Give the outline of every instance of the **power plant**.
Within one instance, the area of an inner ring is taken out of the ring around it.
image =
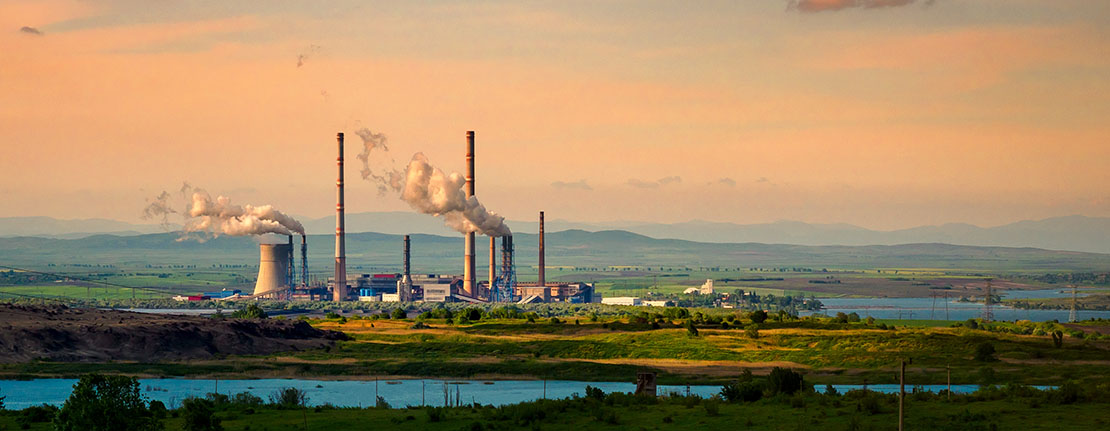
[[[582,303],[600,301],[593,293],[593,285],[586,283],[548,283],[546,277],[544,211],[539,212],[537,282],[521,282],[517,279],[514,238],[499,216],[496,221],[502,224],[498,229],[468,225],[464,232],[463,275],[459,276],[412,273],[411,237],[404,234],[401,246],[401,271],[393,273],[347,275],[345,232],[344,133],[336,134],[337,143],[336,216],[334,274],[326,283],[309,281],[307,239],[302,229],[295,232],[301,234],[301,265],[299,283],[297,279],[293,235],[289,235],[286,243],[265,243],[259,245],[260,256],[258,277],[252,295],[222,294],[218,299],[256,299],[362,301],[509,303],[566,302]],[[466,154],[465,197],[471,205],[479,205],[469,201],[475,199],[475,132],[466,131]],[[489,237],[488,280],[478,281],[476,255],[476,228]]]

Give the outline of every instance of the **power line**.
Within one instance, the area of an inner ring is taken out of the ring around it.
[[[22,268],[0,265],[0,268],[5,269],[35,274],[45,275],[59,278],[72,280],[112,287],[146,291],[174,295],[180,292],[152,287],[146,287],[130,286],[77,276],[55,273],[31,270]]]

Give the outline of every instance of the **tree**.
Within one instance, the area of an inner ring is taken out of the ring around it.
[[[398,320],[407,318],[407,314],[403,308],[398,308],[394,310],[393,309],[392,316],[390,316],[394,319],[398,319]]]
[[[162,423],[154,419],[146,404],[145,399],[141,396],[137,379],[123,376],[105,376],[97,374],[84,375],[74,386],[74,389],[54,419],[54,428],[58,431],[148,431],[163,429]]]
[[[994,345],[989,342],[984,342],[979,344],[976,348],[974,357],[976,361],[985,362],[991,362],[997,360],[994,358],[995,350]]]
[[[243,308],[233,312],[231,316],[232,318],[249,319],[264,319],[268,317],[265,311],[257,304],[252,303]]]
[[[759,324],[764,322],[767,320],[768,316],[766,312],[762,310],[757,310],[750,313],[748,317],[755,323]]]
[[[799,373],[789,369],[774,367],[768,377],[767,382],[769,391],[772,395],[777,394],[785,394],[790,395],[802,389],[804,382],[803,376]]]
[[[686,320],[684,325],[687,330],[689,335],[695,337],[697,337],[699,333],[698,329],[696,327],[691,319],[687,319],[689,320]]]
[[[1063,347],[1063,339],[1064,339],[1062,331],[1056,329],[1051,335],[1054,347],[1059,348]],[[0,408],[2,408],[2,403],[0,403]]]
[[[187,398],[182,402],[181,415],[183,422],[183,429],[186,431],[222,431],[221,420],[214,416],[214,403],[206,399],[196,398]]]

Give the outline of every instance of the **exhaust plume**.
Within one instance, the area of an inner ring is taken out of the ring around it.
[[[238,236],[266,234],[270,233],[286,235],[299,234],[303,236],[305,232],[303,225],[294,218],[275,209],[270,205],[257,206],[232,204],[230,198],[222,196],[212,199],[211,195],[202,189],[192,187],[186,183],[180,190],[185,202],[181,211],[175,210],[171,201],[172,195],[165,191],[153,199],[148,199],[148,205],[144,208],[142,217],[146,219],[161,218],[163,227],[168,227],[170,214],[180,214],[184,219],[183,235],[179,240],[186,240],[189,233],[205,233],[215,237],[221,235]]]
[[[403,187],[404,179],[403,173],[392,167],[376,169],[371,169],[370,162],[371,151],[378,148],[383,154],[388,153],[387,138],[383,133],[375,133],[364,127],[355,132],[363,142],[363,150],[356,156],[362,163],[361,175],[363,179],[370,181],[377,185],[379,195],[383,195],[390,189],[399,190]],[[395,161],[390,157],[389,166],[395,165]]]
[[[387,168],[371,169],[372,153],[376,151],[385,156],[389,152],[386,135],[363,128],[355,132],[363,141],[363,150],[357,157],[363,163],[362,177],[377,186],[380,194],[392,191],[400,194],[400,198],[418,212],[443,218],[446,226],[461,233],[474,233],[496,237],[511,235],[511,231],[504,222],[504,217],[488,210],[474,197],[468,197],[464,189],[466,182],[465,176],[457,173],[447,174],[432,165],[423,153],[415,153],[404,171],[395,168],[395,162],[391,157]]]

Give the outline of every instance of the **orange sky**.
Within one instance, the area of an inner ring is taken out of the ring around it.
[[[106,217],[137,222],[146,198],[187,181],[243,203],[270,203],[294,215],[328,216],[334,208],[334,133],[365,127],[389,135],[393,158],[400,164],[420,150],[446,170],[463,170],[464,131],[477,130],[478,195],[488,207],[514,219],[530,219],[541,208],[552,218],[586,221],[633,220],[671,222],[695,219],[749,223],[786,219],[828,223],[843,222],[884,229],[950,222],[989,225],[1068,214],[1110,216],[1110,79],[1110,3],[1097,1],[994,0],[914,2],[900,7],[845,7],[837,0],[696,2],[611,1],[601,2],[326,2],[235,2],[201,6],[179,1],[45,1],[0,2],[0,146],[0,216],[47,215],[62,218]],[[370,184],[356,180],[350,168],[348,202],[349,211],[405,210],[396,196],[378,196]]]

